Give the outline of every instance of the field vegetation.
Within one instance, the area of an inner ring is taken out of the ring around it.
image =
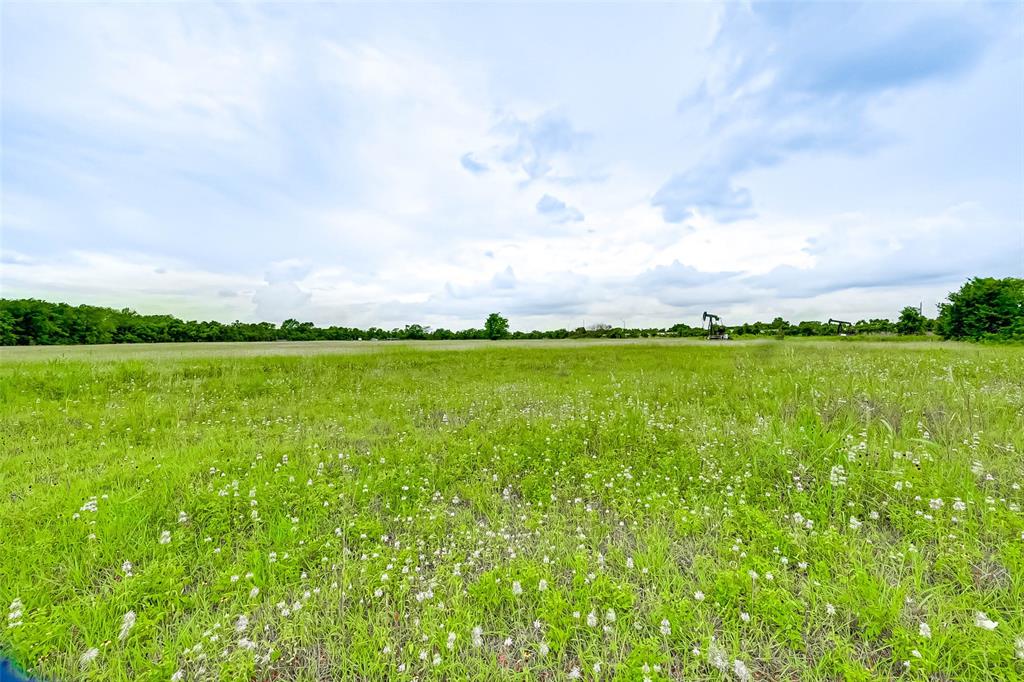
[[[481,342],[429,353],[430,344],[348,344],[353,351],[254,355],[191,348],[17,349],[0,351],[0,608],[7,608],[0,649],[34,677],[64,680],[888,680],[1009,680],[1024,677],[1024,352],[1017,346],[790,341],[500,345]]]

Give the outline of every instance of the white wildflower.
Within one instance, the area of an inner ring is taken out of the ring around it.
[[[921,622],[919,625],[919,636],[926,638],[931,638],[931,631],[930,627],[927,623]]]
[[[712,639],[708,649],[708,660],[711,665],[722,673],[727,674],[729,670],[729,659],[724,649],[718,644],[716,640]]]
[[[743,682],[749,682],[751,679],[751,675],[747,667],[743,661],[737,658],[734,661],[733,669],[737,679]]]
[[[165,530],[161,534],[159,540],[159,544],[164,545],[171,543],[171,535],[169,531]]]
[[[482,632],[482,627],[478,625],[472,629],[472,645],[478,648],[483,645]]]
[[[975,626],[981,628],[988,630],[994,630],[998,626],[998,622],[989,619],[986,613],[978,611],[975,615]]]
[[[79,662],[81,669],[86,669],[97,657],[99,653],[99,649],[94,647],[85,651],[80,657]]]
[[[523,590],[520,582],[518,581],[513,581],[512,586],[512,593],[517,596],[522,594]]]
[[[136,622],[136,613],[133,611],[128,611],[123,617],[122,624],[119,635],[119,640],[124,640],[128,635],[130,631]]]
[[[660,626],[660,630],[661,634],[667,636],[671,634],[671,625],[668,619],[662,619]]]

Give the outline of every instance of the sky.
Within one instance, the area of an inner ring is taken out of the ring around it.
[[[614,4],[58,4],[7,2],[2,5],[0,272],[2,295],[128,308],[186,318],[278,322],[288,318],[351,326],[480,327],[488,312],[501,312],[521,331],[606,323],[636,327],[699,323],[703,310],[719,313],[725,321],[895,318],[902,306],[923,304],[926,314],[970,276],[1024,276],[1024,5],[1018,3]]]

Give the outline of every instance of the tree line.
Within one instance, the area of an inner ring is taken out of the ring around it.
[[[606,324],[542,331],[510,331],[507,319],[493,312],[480,328],[453,330],[413,324],[391,329],[336,326],[320,327],[290,318],[278,325],[268,322],[251,323],[183,320],[171,315],[142,315],[133,310],[50,302],[34,299],[0,299],[0,345],[34,345],[236,341],[531,339],[684,337],[701,337],[707,331],[681,323],[668,327],[617,327]],[[917,307],[904,307],[895,322],[887,319],[860,320],[842,330],[847,334],[891,334],[914,335],[934,333],[946,339],[995,340],[1024,340],[1024,279],[973,278],[939,305],[937,318],[927,318]],[[837,334],[837,325],[819,321],[803,321],[793,324],[778,316],[770,322],[745,323],[724,328],[732,336],[828,336]]]

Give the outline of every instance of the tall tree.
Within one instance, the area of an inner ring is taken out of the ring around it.
[[[1024,279],[1014,278],[973,278],[963,285],[959,291],[949,294],[946,303],[941,303],[938,324],[939,333],[946,339],[1024,339]]]
[[[928,320],[923,315],[917,307],[907,306],[901,310],[899,318],[896,325],[898,333],[902,335],[918,335],[924,333]]]
[[[507,318],[501,316],[500,313],[491,313],[486,319],[484,327],[486,333],[486,337],[492,340],[506,338],[509,334],[509,323]]]

